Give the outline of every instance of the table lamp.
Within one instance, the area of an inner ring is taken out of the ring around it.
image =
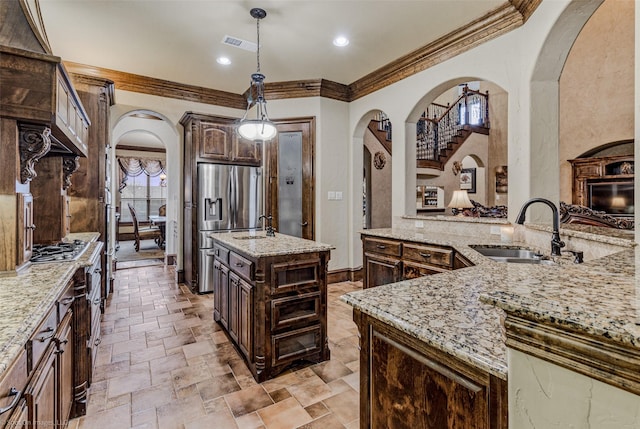
[[[455,190],[453,194],[452,198],[448,206],[450,208],[458,209],[459,213],[458,216],[463,216],[463,209],[468,208],[472,208],[474,207],[469,198],[466,190]]]

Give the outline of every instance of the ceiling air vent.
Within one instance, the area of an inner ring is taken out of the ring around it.
[[[248,51],[255,52],[257,51],[257,44],[255,43],[240,39],[231,36],[225,35],[222,41],[223,44],[232,46],[243,49]]]

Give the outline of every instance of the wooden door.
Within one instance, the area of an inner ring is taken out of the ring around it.
[[[221,264],[219,274],[219,292],[220,298],[219,302],[220,314],[220,322],[224,328],[228,329],[229,323],[229,270],[226,266]]]
[[[265,174],[268,179],[266,186],[265,205],[266,214],[270,214],[273,218],[272,224],[278,232],[303,238],[313,240],[315,236],[314,228],[315,190],[314,156],[315,150],[315,118],[302,118],[298,119],[277,121],[278,135],[274,140],[266,144]]]
[[[239,321],[239,294],[240,284],[239,286],[240,278],[232,270],[229,274],[229,322],[228,320],[229,326],[228,331],[234,342],[238,343]]]
[[[365,253],[366,277],[364,280],[364,288],[368,288],[396,282],[402,280],[401,259],[367,253]]]

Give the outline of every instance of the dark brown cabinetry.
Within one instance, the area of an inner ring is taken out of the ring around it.
[[[255,379],[261,382],[275,376],[297,361],[318,362],[329,359],[326,305],[326,268],[330,252],[316,252],[292,255],[256,257],[242,254],[217,242],[213,251],[217,250],[214,265],[214,319],[223,326],[245,360]]]
[[[573,187],[572,204],[583,206],[599,211],[603,211],[619,216],[633,218],[633,190],[635,163],[634,156],[621,155],[605,157],[583,158],[568,160],[572,164],[573,178]],[[614,201],[613,197],[623,197],[618,202]],[[621,188],[627,187],[626,195]]]
[[[354,309],[354,318],[360,333],[360,427],[364,429],[412,428],[439,429],[449,428],[464,429],[504,429],[508,428],[507,382],[467,364],[439,350],[428,346],[405,333]]]
[[[183,239],[184,269],[185,282],[193,289],[197,289],[198,283],[198,221],[197,217],[198,187],[197,167],[198,163],[217,163],[262,166],[262,144],[242,139],[235,131],[235,118],[215,116],[186,112],[179,122],[184,128],[184,235]]]
[[[472,264],[450,247],[431,245],[420,243],[368,236],[363,234],[362,240],[363,244],[363,270],[364,288],[368,288],[447,271],[472,265]]]

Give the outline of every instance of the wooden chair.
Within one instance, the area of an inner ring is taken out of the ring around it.
[[[161,216],[166,216],[166,204],[162,205],[161,205],[158,210],[158,215]]]
[[[134,228],[134,237],[135,241],[134,246],[136,252],[138,252],[140,247],[140,241],[146,239],[154,239],[157,243],[160,238],[160,230],[154,227],[150,227],[140,228],[135,209],[129,202],[128,207],[130,211]]]

